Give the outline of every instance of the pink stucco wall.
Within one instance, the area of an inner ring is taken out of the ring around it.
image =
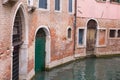
[[[94,0],[77,0],[77,16],[79,17],[83,17],[96,18],[100,18],[115,19],[120,19],[120,2],[119,4],[117,3],[110,3],[109,1],[105,2],[98,2]]]

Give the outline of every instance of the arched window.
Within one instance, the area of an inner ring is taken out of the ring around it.
[[[71,39],[71,31],[72,33],[71,28],[68,28],[68,32],[67,37],[69,39]]]
[[[18,11],[15,18],[13,30],[13,44],[16,43],[20,43],[22,40],[22,19],[21,18],[20,11]]]

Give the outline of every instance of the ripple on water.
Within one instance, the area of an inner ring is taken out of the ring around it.
[[[73,62],[64,66],[53,69],[51,71],[39,73],[35,75],[35,77],[31,80],[120,80],[120,57],[114,57],[112,58],[88,58],[83,60],[79,60],[75,62]]]

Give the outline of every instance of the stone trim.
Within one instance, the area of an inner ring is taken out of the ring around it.
[[[13,48],[12,41],[13,27],[16,14],[19,9],[21,9],[24,23],[21,23],[24,25],[22,26],[23,30],[22,33],[23,31],[23,36],[22,34],[23,38],[23,44],[21,46],[19,56],[20,54],[20,66],[23,65],[25,66],[21,66],[23,67],[18,69],[20,69],[19,72],[20,70],[19,74],[19,78],[22,79],[26,79],[27,77],[27,67],[28,65],[27,64],[28,60],[27,62],[28,58],[27,60],[28,56],[28,30],[27,17],[26,18],[24,17],[28,15],[26,15],[26,10],[23,5],[22,2],[18,4],[17,5],[17,6],[13,12],[13,15],[11,19],[12,19],[12,22],[11,27],[12,27],[11,31],[12,29],[11,34],[11,80],[12,80],[12,66],[13,62],[12,64],[13,59],[12,61],[13,57]],[[27,54],[24,54],[25,53]],[[22,71],[24,72],[21,72]]]
[[[47,67],[49,69],[50,69],[57,66],[64,64],[71,61],[75,60],[74,56],[70,56],[59,60],[52,61]]]
[[[42,28],[43,28],[44,32],[45,30],[46,36],[46,47],[45,50],[46,51],[45,64],[46,68],[48,64],[49,65],[51,58],[51,47],[50,49],[51,45],[51,40],[50,31],[48,27],[44,25],[42,25],[38,27],[35,32],[34,41],[34,54],[35,52],[35,38],[38,30]],[[34,63],[35,61],[35,53],[34,55]]]

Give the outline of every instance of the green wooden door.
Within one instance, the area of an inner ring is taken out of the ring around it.
[[[40,71],[44,71],[45,69],[45,40],[46,42],[45,37],[38,37],[36,38],[35,47],[35,71],[36,73]]]

